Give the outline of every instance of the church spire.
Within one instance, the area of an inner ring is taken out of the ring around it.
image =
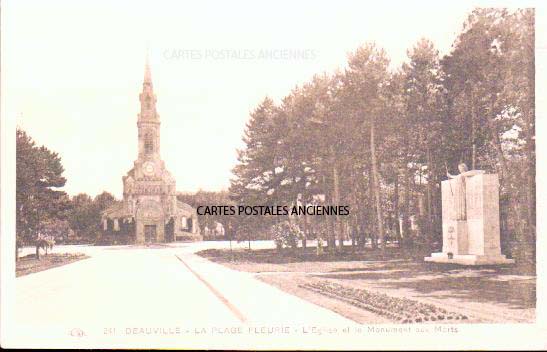
[[[139,97],[141,105],[141,110],[139,116],[139,121],[143,121],[145,120],[150,121],[159,122],[159,117],[156,110],[156,97],[153,91],[153,87],[151,75],[151,71],[148,56],[147,54],[145,65],[145,68],[143,86],[142,92]]]
[[[145,65],[144,84],[148,84],[152,85],[151,71],[150,69],[149,58],[147,53]]]
[[[154,94],[151,76],[150,64],[147,55],[145,66],[144,79],[142,89],[142,91],[139,96],[140,104],[141,105],[137,123],[138,129],[139,151],[139,159],[144,158],[159,158],[160,148],[160,123],[159,116],[156,110],[156,95]]]

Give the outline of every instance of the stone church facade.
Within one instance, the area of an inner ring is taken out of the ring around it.
[[[201,240],[197,214],[195,209],[189,205],[176,199],[176,184],[175,180],[166,168],[160,154],[160,120],[156,108],[156,97],[154,93],[149,63],[146,63],[142,93],[139,98],[141,107],[137,122],[138,130],[138,155],[133,167],[123,178],[123,201],[105,210],[102,215],[103,231],[103,237],[110,237],[114,243],[147,243],[170,242],[184,240]]]

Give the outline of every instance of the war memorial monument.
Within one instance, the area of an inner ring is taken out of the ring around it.
[[[443,242],[442,253],[433,253],[430,257],[426,257],[425,262],[452,263],[466,265],[504,264],[514,263],[514,259],[508,259],[501,254],[500,241],[499,196],[499,180],[497,174],[487,174],[481,170],[472,170],[468,171],[466,165],[462,163],[459,167],[460,174],[455,176],[448,174],[449,179],[441,182],[442,202],[442,222]]]

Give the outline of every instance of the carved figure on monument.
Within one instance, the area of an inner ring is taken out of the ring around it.
[[[457,180],[454,182],[450,183],[452,193],[451,195],[453,198],[453,206],[451,214],[451,220],[466,220],[466,178],[485,173],[485,170],[468,170],[466,163],[461,163],[457,166],[461,174],[455,175],[451,175],[447,170],[447,178]],[[454,186],[452,190],[452,185]]]

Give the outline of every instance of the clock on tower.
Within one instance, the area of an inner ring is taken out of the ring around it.
[[[150,176],[154,175],[155,171],[155,165],[152,161],[148,161],[144,163],[142,167],[143,172],[146,176]]]

